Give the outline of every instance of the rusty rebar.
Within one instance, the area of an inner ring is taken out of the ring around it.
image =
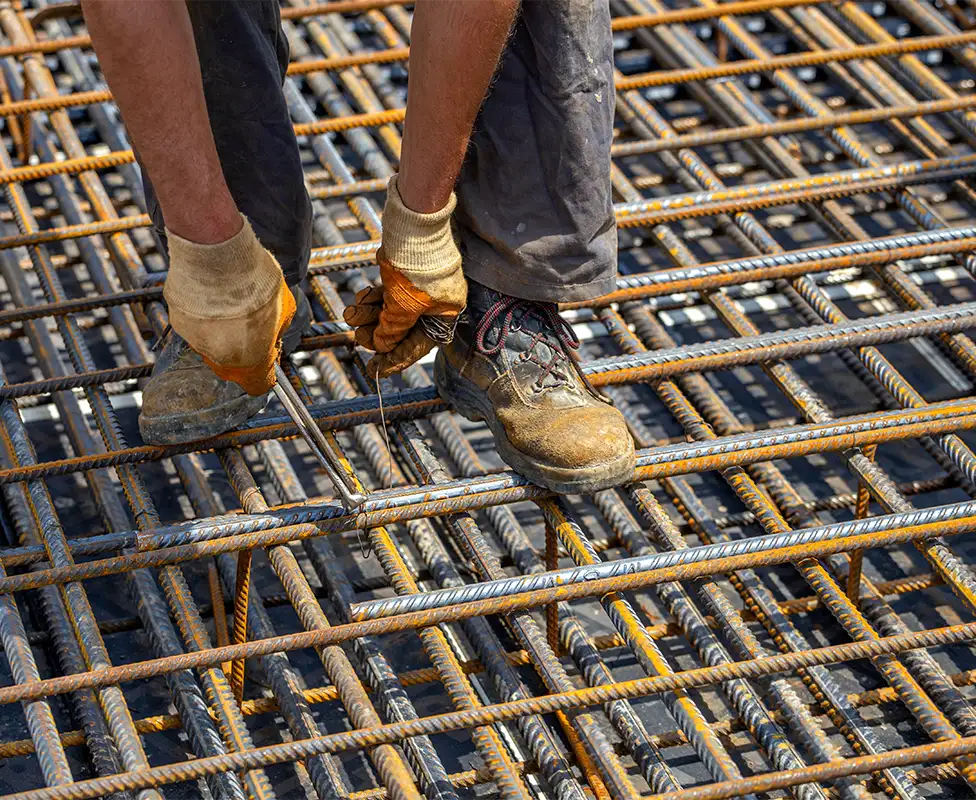
[[[315,237],[307,288],[317,319],[284,368],[289,384],[369,499],[356,513],[346,512],[279,403],[233,432],[176,447],[143,446],[134,420],[167,318],[161,290],[166,274],[142,199],[140,173],[74,5],[33,1],[0,9],[0,112],[12,135],[0,159],[0,276],[4,306],[0,311],[0,639],[11,673],[0,694],[1,757],[20,767],[8,797],[154,797],[173,784],[203,779],[214,798],[291,796],[294,789],[320,798],[453,800],[474,784],[508,799],[741,798],[783,789],[799,800],[940,797],[976,784],[976,718],[967,699],[976,671],[948,669],[942,656],[970,660],[976,635],[972,536],[976,523],[976,461],[967,432],[976,427],[975,190],[970,179],[976,145],[976,36],[952,10],[896,0],[884,8],[818,0],[700,0],[684,9],[649,0],[611,0],[617,85],[611,171],[621,266],[613,293],[561,306],[580,337],[583,373],[622,411],[640,448],[633,484],[589,498],[556,498],[495,461],[483,428],[453,417],[431,386],[425,362],[383,388],[383,409],[341,313],[354,292],[375,277],[382,192],[398,166],[411,5],[400,0],[293,1],[280,11],[291,60],[283,86],[311,188]],[[892,733],[878,737],[868,705]],[[224,593],[235,602],[231,632]]]

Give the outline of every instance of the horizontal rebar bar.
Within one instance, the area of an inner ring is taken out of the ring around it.
[[[642,697],[679,688],[695,688],[737,678],[753,678],[813,665],[824,665],[915,649],[956,644],[976,639],[976,623],[803,651],[682,672],[508,702],[469,711],[453,712],[406,722],[265,747],[222,756],[203,758],[181,765],[171,765],[81,782],[64,789],[55,788],[10,795],[9,800],[53,800],[96,797],[107,792],[191,780],[211,773],[254,768],[320,754],[375,746],[418,735],[427,735],[536,714],[602,704],[615,699]],[[162,660],[64,679],[54,679],[31,684],[28,691],[17,686],[22,697],[51,696],[55,680],[59,682],[58,692],[70,691],[93,680],[95,685],[110,685],[113,678],[124,671],[129,680],[154,675]],[[976,737],[945,743],[948,754],[976,751]],[[232,658],[232,654],[257,647],[259,641],[210,651]],[[200,666],[202,653],[179,657],[183,661]],[[10,689],[0,689],[0,702],[12,702]]]
[[[579,338],[582,373],[619,408],[639,445],[633,484],[589,498],[556,497],[505,467],[491,451],[491,430],[455,417],[433,389],[427,361],[380,388],[366,377],[365,355],[342,320],[343,306],[376,275],[383,195],[401,154],[412,3],[403,0],[291,0],[280,8],[284,90],[314,211],[307,292],[315,318],[282,372],[334,451],[350,486],[369,490],[363,508],[346,512],[281,404],[215,438],[164,447],[143,446],[135,421],[169,321],[161,287],[166,279],[133,153],[75,3],[29,0],[0,9],[0,110],[8,135],[0,155],[0,494],[0,639],[11,674],[0,680],[0,747],[7,799],[110,796],[130,800],[208,793],[218,800],[305,796],[336,800],[453,800],[469,791],[516,800],[752,799],[780,791],[798,800],[919,800],[976,786],[974,671],[976,467],[967,432],[976,429],[976,226],[969,224],[976,209],[976,10],[965,5],[861,4],[830,0],[700,0],[677,9],[657,0],[609,0],[616,94],[610,170],[620,269],[611,293],[560,305]]]

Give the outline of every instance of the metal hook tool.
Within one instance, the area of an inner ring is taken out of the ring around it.
[[[331,480],[347,511],[352,511],[362,506],[366,499],[366,495],[356,484],[352,476],[344,469],[339,456],[323,434],[293,387],[280,365],[276,365],[276,375],[277,381],[274,388],[275,393],[317,459]]]

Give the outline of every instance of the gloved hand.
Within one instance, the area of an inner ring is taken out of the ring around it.
[[[383,216],[383,235],[378,257],[382,286],[364,290],[357,295],[355,304],[345,308],[344,319],[356,332],[356,342],[380,354],[370,361],[369,372],[382,377],[400,371],[424,356],[438,344],[424,329],[421,317],[436,318],[435,327],[445,330],[448,339],[467,298],[467,285],[461,270],[461,257],[451,232],[451,216],[457,203],[453,195],[447,205],[438,212],[426,214],[414,212],[402,204],[395,176],[390,180]]]
[[[296,308],[294,299],[284,280],[281,269],[274,257],[260,243],[245,217],[242,230],[228,241],[213,245],[200,245],[167,231],[170,265],[164,291],[172,327],[220,378],[234,382],[250,395],[257,396],[267,393],[275,384],[275,366],[280,355],[282,335],[290,323]]]

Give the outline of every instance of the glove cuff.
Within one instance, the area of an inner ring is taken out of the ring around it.
[[[247,219],[242,215],[243,227],[235,236],[224,242],[212,245],[195,243],[167,231],[170,261],[170,267],[164,287],[164,297],[169,305],[197,318],[227,319],[248,314],[260,309],[273,298],[282,280],[282,272],[274,257],[261,245]]]
[[[388,185],[386,204],[383,213],[383,228],[382,245],[383,257],[397,270],[407,275],[422,276],[428,279],[446,277],[460,269],[460,257],[451,227],[451,218],[456,206],[456,198],[453,192],[444,209],[431,213],[418,213],[405,206],[398,191],[397,176],[393,176]]]

